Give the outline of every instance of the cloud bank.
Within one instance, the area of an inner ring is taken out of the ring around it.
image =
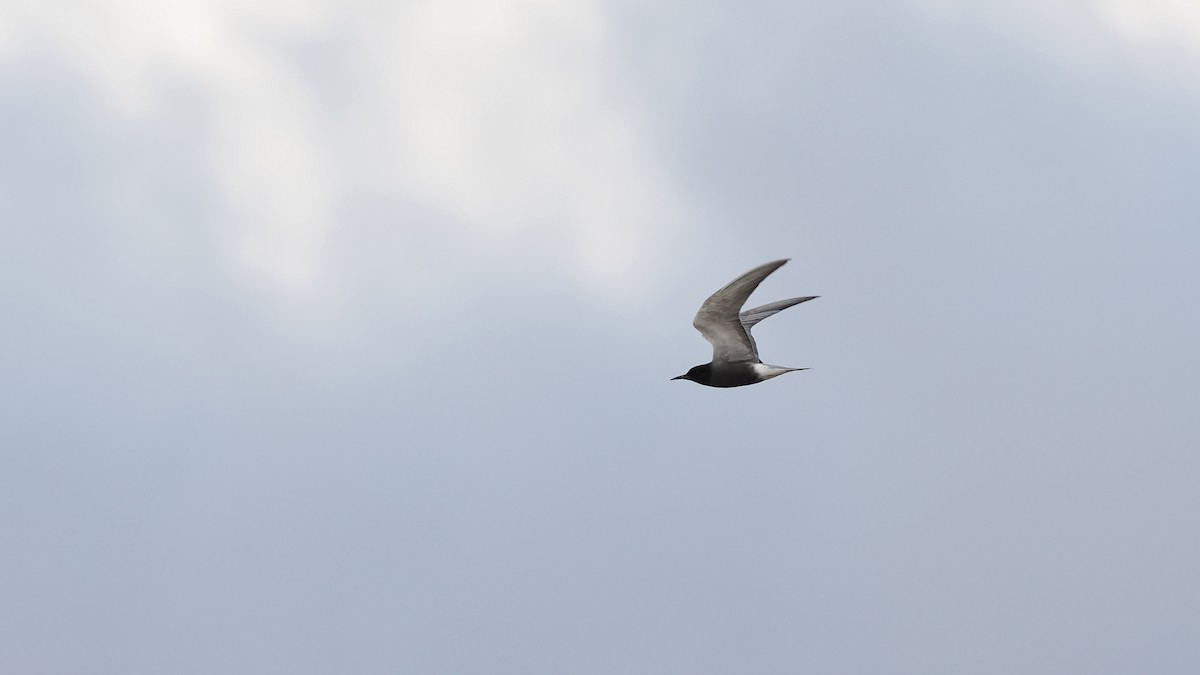
[[[184,90],[205,113],[192,132],[206,139],[203,156],[237,222],[210,224],[223,237],[226,256],[245,272],[283,289],[309,290],[326,282],[329,261],[325,252],[348,216],[347,206],[366,195],[387,195],[395,203],[436,217],[421,218],[395,214],[393,228],[417,250],[423,237],[451,238],[462,256],[480,258],[504,251],[509,267],[535,266],[573,278],[604,294],[622,295],[653,269],[648,262],[670,242],[682,209],[674,187],[652,142],[637,95],[621,77],[603,3],[589,0],[568,3],[522,0],[498,5],[467,0],[401,3],[388,7],[326,2],[185,2],[164,4],[131,0],[56,3],[16,3],[4,12],[0,51],[7,59],[48,55],[80,73],[102,95],[115,116],[143,120],[161,113],[164,96]],[[397,251],[397,264],[426,269],[431,261],[418,250]],[[532,234],[553,244],[546,246],[511,245]]]

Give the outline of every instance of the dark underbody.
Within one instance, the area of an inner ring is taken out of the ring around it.
[[[717,366],[712,363],[695,366],[680,378],[690,380],[706,386],[728,388],[755,384],[764,380],[753,368],[754,363],[746,362],[744,363],[723,363]]]

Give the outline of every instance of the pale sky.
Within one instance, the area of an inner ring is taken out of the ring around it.
[[[773,3],[571,1],[301,2],[0,1],[0,310],[5,318],[0,393],[0,673],[798,674],[1033,675],[1200,672],[1200,311],[1200,8],[1187,0],[917,0]],[[822,295],[755,328],[765,361],[809,370],[733,391],[668,381],[711,355],[690,319],[706,295],[754,265],[789,256],[750,302]]]

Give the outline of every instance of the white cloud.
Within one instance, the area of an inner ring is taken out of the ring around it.
[[[558,2],[538,0],[499,3],[466,1],[415,3],[397,7],[383,19],[356,25],[356,40],[378,99],[363,108],[358,143],[387,147],[387,153],[356,153],[375,160],[364,166],[368,182],[395,185],[448,211],[486,237],[501,237],[526,230],[538,223],[554,223],[571,231],[575,258],[589,277],[615,289],[636,278],[639,263],[664,242],[677,209],[671,185],[639,121],[637,106],[615,76],[602,8],[598,2]]]
[[[618,294],[645,268],[639,264],[668,242],[680,211],[671,182],[650,143],[635,98],[621,88],[601,2],[429,0],[396,4],[211,0],[80,0],[54,3],[16,2],[0,10],[0,56],[8,58],[24,50],[47,51],[81,71],[123,116],[153,116],[164,88],[185,88],[200,95],[208,113],[209,159],[225,197],[244,222],[229,243],[229,256],[288,288],[309,289],[322,281],[322,248],[332,231],[339,202],[351,189],[383,191],[443,214],[473,247],[551,227],[555,244],[529,254],[574,260],[579,279]],[[291,50],[346,37],[351,111],[335,120],[322,113],[325,95]]]
[[[971,16],[995,26],[1000,30],[1049,46],[1057,55],[1076,62],[1088,61],[1092,55],[1116,48],[1180,48],[1200,58],[1200,4],[1194,0],[997,0],[980,2],[976,0],[910,0],[916,5],[932,15],[944,18]]]
[[[1142,45],[1165,44],[1182,47],[1200,57],[1200,4],[1193,0],[1100,0],[1099,5],[1103,17],[1116,34],[1132,43]]]

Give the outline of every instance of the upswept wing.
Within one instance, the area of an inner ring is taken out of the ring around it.
[[[792,298],[771,303],[749,310],[744,311],[739,314],[739,318],[750,344],[751,348],[757,357],[757,348],[751,330],[759,322],[792,306],[814,299],[820,296],[808,296]]]
[[[693,321],[693,325],[713,346],[713,360],[731,362],[759,362],[756,348],[739,313],[749,296],[766,277],[786,263],[785,259],[763,264],[737,278],[713,294],[702,304]],[[764,315],[753,323],[779,311],[781,307]],[[758,309],[767,311],[771,304]]]

